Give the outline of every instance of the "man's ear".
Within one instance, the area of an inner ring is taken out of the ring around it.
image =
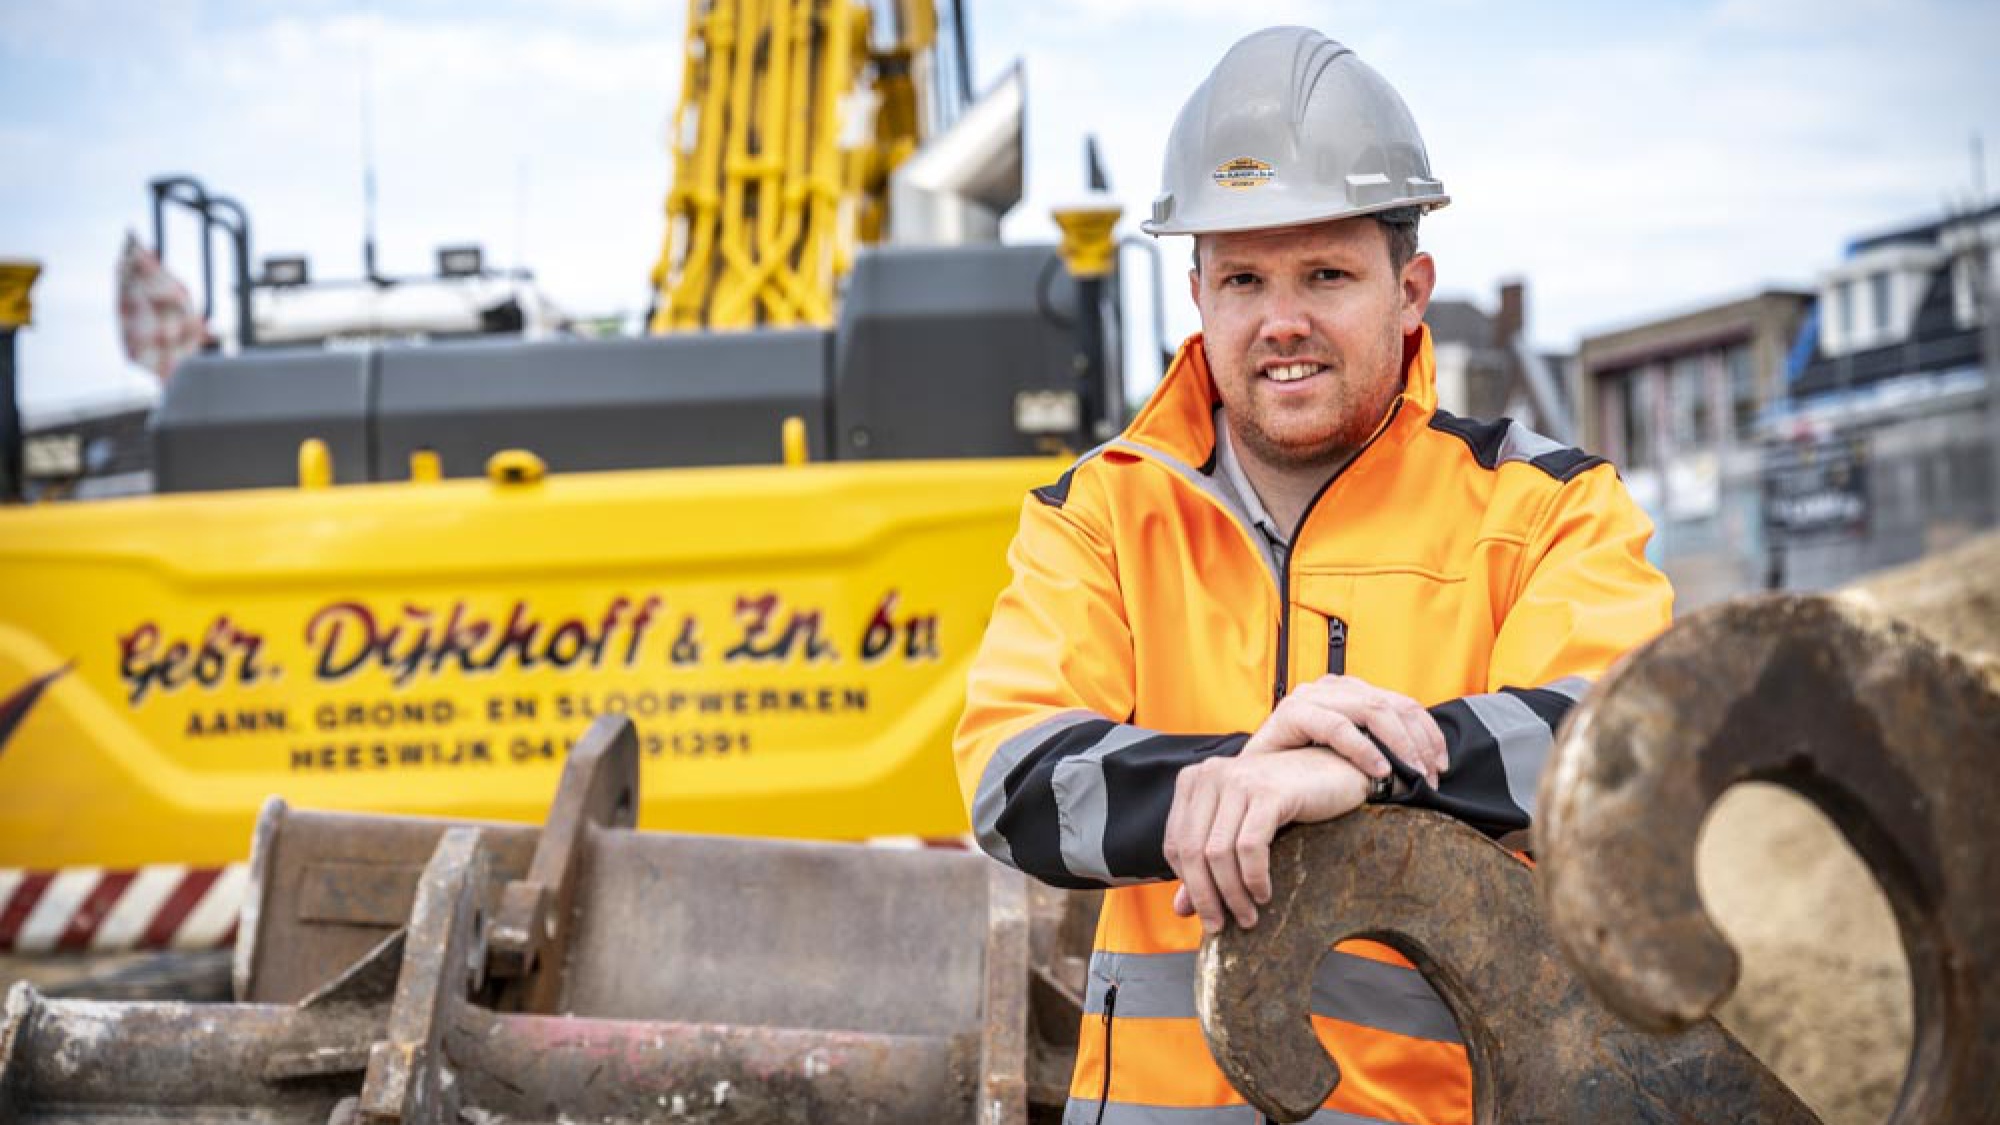
[[[1198,309],[1201,301],[1201,273],[1200,269],[1201,247],[1201,235],[1193,235],[1191,249],[1192,265],[1189,271],[1189,291],[1191,299]]]
[[[1425,316],[1436,282],[1435,262],[1428,253],[1417,252],[1404,267],[1400,279],[1402,291],[1401,328],[1403,334],[1408,335],[1417,331]]]

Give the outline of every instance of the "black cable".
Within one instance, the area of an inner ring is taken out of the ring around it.
[[[1112,1060],[1112,1029],[1118,985],[1114,980],[1107,985],[1102,1016],[1104,1028],[1104,1048],[1103,1073],[1098,1110],[1095,1125],[1102,1125],[1107,1107]]]

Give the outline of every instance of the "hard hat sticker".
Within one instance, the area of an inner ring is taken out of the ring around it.
[[[1248,189],[1258,187],[1273,178],[1274,174],[1271,164],[1248,156],[1234,158],[1218,166],[1212,173],[1212,180],[1221,188],[1235,190]]]

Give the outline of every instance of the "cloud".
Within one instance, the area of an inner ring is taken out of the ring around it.
[[[55,0],[45,3],[0,5],[0,52],[51,59],[116,58],[144,44],[163,51],[175,51],[195,36],[201,6],[200,0],[158,0],[137,4],[124,0]]]
[[[1197,27],[1211,26],[1218,22],[1218,5],[1211,0],[1071,0],[1067,3],[1021,5],[1037,23],[1063,26],[1069,33],[1066,38],[1081,39],[1098,30],[1111,29],[1121,36],[1131,34],[1135,27],[1144,30],[1179,24]],[[1283,24],[1313,24],[1327,14],[1327,4],[1310,0],[1235,0],[1222,18],[1254,28]],[[1100,51],[1105,48],[1101,39],[1097,44]]]

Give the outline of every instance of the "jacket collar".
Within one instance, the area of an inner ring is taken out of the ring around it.
[[[1215,453],[1214,412],[1219,400],[1208,364],[1202,334],[1196,332],[1183,343],[1160,384],[1123,433],[1124,439],[1168,454],[1191,466],[1209,466]],[[1404,386],[1396,412],[1398,419],[1427,420],[1437,405],[1436,371],[1432,340],[1428,325],[1422,325],[1404,340]]]

